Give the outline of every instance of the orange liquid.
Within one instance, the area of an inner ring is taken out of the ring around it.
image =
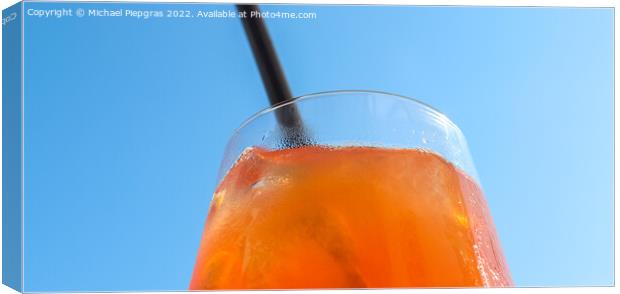
[[[246,150],[218,187],[213,198],[189,289],[287,289],[320,288],[457,287],[486,286],[510,286],[512,282],[481,190],[468,176],[436,154],[415,149],[391,149],[367,147],[351,147],[333,148],[315,146],[275,151],[252,148]]]

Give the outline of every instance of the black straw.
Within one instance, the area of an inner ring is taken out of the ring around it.
[[[260,8],[256,5],[238,4],[237,9],[242,17],[240,17],[249,42],[265,88],[271,105],[273,106],[292,99],[293,97],[283,70],[280,63],[266,26],[262,18],[255,14],[260,14]],[[296,138],[287,138],[290,144],[297,145],[304,144],[307,139],[303,131],[303,122],[295,104],[290,104],[285,107],[276,109],[275,114],[279,124],[285,131],[285,136],[293,136]]]

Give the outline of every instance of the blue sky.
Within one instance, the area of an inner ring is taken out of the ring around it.
[[[216,176],[227,139],[245,118],[267,106],[267,100],[240,23],[233,19],[190,20],[75,17],[48,19],[25,17],[25,211],[25,291],[56,290],[165,290],[187,288]],[[317,12],[317,20],[270,20],[266,21],[295,95],[342,89],[382,90],[417,98],[441,110],[461,128],[467,138],[516,286],[610,285],[613,281],[613,9],[587,8],[389,7],[367,6],[267,6],[264,10]],[[27,3],[25,8],[117,8],[118,4]],[[135,9],[233,9],[231,5],[156,5],[130,4]]]

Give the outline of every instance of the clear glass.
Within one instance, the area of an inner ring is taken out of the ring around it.
[[[257,113],[242,124],[231,137],[223,159],[195,267],[189,289],[286,289],[331,288],[456,287],[510,286],[512,283],[464,136],[458,127],[440,112],[417,100],[388,93],[365,91],[338,91],[307,95]],[[300,130],[283,128],[278,124],[276,113],[296,108],[303,121],[303,134],[294,134]],[[290,146],[290,138],[304,136],[306,145]]]
[[[285,134],[277,123],[275,111],[296,105],[301,115],[305,127],[311,137],[317,144],[335,146],[373,146],[427,149],[437,153],[460,168],[473,178],[477,180],[477,174],[471,159],[465,138],[459,128],[441,112],[422,102],[408,97],[376,91],[356,91],[349,90],[325,92],[306,95],[259,112],[246,120],[231,136],[218,175],[218,183],[247,147],[256,146],[268,149],[281,149],[287,147]]]

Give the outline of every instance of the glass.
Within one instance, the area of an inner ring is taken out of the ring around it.
[[[219,183],[212,200],[189,289],[298,289],[321,288],[460,287],[488,287],[513,285],[464,137],[458,127],[444,115],[421,102],[405,97],[386,93],[362,91],[339,91],[308,95],[262,111],[250,118],[235,131],[227,147],[218,178]],[[296,107],[302,118],[308,145],[292,147],[287,143],[292,133],[278,126],[276,112]]]

